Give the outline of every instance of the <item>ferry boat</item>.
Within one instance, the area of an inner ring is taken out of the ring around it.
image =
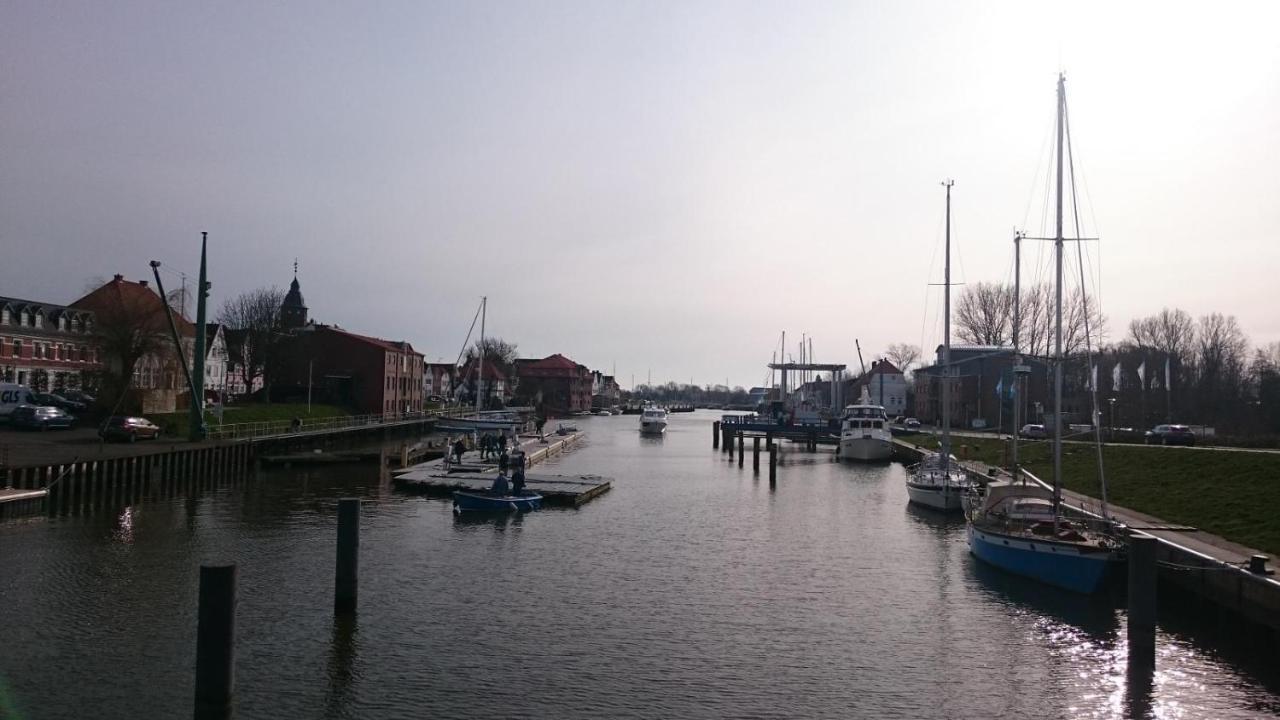
[[[640,419],[640,431],[642,434],[661,435],[666,431],[668,416],[666,409],[655,407],[646,407],[641,414]]]
[[[893,447],[891,430],[884,407],[870,403],[865,386],[863,396],[858,404],[847,406],[842,417],[838,458],[861,461],[882,461],[890,459]]]

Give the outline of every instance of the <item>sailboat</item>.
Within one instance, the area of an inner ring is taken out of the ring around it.
[[[950,362],[950,245],[951,189],[954,183],[951,179],[942,183],[946,189],[946,252],[944,276],[944,340],[942,362],[943,373],[941,398],[942,402],[942,435],[940,451],[927,453],[919,464],[910,469],[906,483],[909,502],[946,512],[958,511],[962,509],[963,498],[970,493],[971,483],[963,468],[951,453],[951,405],[950,401],[952,368]]]
[[[1053,482],[1051,490],[1037,482],[1029,483],[1014,459],[1014,479],[987,484],[986,493],[967,514],[967,538],[971,553],[981,560],[1008,571],[1076,592],[1091,593],[1099,589],[1106,578],[1123,559],[1123,544],[1112,532],[1112,525],[1106,521],[1105,477],[1101,472],[1101,445],[1097,444],[1101,484],[1103,489],[1103,519],[1100,523],[1086,517],[1065,517],[1061,494],[1063,348],[1062,307],[1063,266],[1063,149],[1066,111],[1065,78],[1061,74],[1058,79],[1056,225],[1055,243],[1056,285],[1053,420]],[[1094,387],[1094,420],[1097,427],[1096,391]]]
[[[443,417],[437,421],[436,429],[467,432],[478,431],[517,432],[524,422],[518,413],[510,411],[495,411],[487,412],[482,409],[485,396],[484,363],[484,345],[485,323],[487,315],[487,297],[482,297],[477,313],[480,324],[480,339],[478,348],[475,408],[474,412],[463,416]],[[469,331],[459,358],[460,364],[471,335]],[[475,318],[470,329],[475,330]]]

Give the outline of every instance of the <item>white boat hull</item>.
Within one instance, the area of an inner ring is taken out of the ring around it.
[[[892,442],[886,437],[878,437],[871,435],[852,437],[842,437],[839,448],[840,459],[862,461],[885,461],[891,458],[893,450]]]
[[[910,502],[944,512],[954,512],[962,509],[962,500],[965,489],[959,486],[924,485],[908,482],[907,489]]]
[[[665,432],[667,425],[666,421],[660,420],[655,421],[641,421],[640,432],[643,434],[660,435]]]

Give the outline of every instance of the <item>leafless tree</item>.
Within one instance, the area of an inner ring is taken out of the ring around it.
[[[246,331],[242,351],[241,374],[246,388],[252,390],[254,377],[263,377],[264,399],[269,401],[271,380],[274,375],[281,329],[281,318],[280,311],[285,295],[283,290],[274,286],[246,292],[225,301],[217,314],[218,321],[229,329]]]
[[[1006,286],[995,283],[980,282],[965,287],[958,298],[954,312],[954,320],[959,338],[964,342],[980,345],[1003,345],[1010,336],[1012,304],[1012,294]]]
[[[105,291],[95,297],[91,309],[95,312],[93,331],[101,356],[101,388],[103,396],[114,399],[113,405],[118,406],[131,386],[135,368],[143,358],[151,355],[166,356],[172,354],[172,350],[164,304],[154,291],[120,292],[118,287],[115,292]]]
[[[921,349],[917,346],[905,343],[896,343],[890,345],[883,355],[905,374],[909,372],[912,366],[920,359],[921,353]]]

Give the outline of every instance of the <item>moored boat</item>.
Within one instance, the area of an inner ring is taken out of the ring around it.
[[[858,404],[847,406],[842,419],[838,455],[840,459],[863,461],[882,461],[890,459],[893,450],[892,435],[884,407],[870,403],[864,386],[863,391],[864,398]]]
[[[519,495],[495,495],[481,491],[468,491],[458,490],[453,492],[453,512],[524,512],[539,509],[543,497],[536,493],[526,493]]]

